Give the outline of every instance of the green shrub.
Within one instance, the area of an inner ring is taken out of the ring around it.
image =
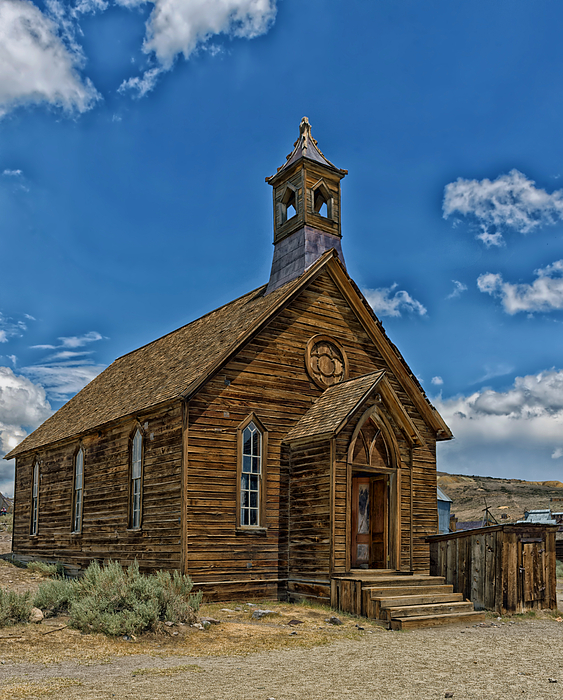
[[[35,573],[47,576],[64,576],[64,567],[61,563],[57,563],[49,564],[45,562],[39,561],[32,561],[27,564],[27,569]]]
[[[561,561],[557,561],[556,564],[556,574],[557,578],[563,578],[563,562]]]
[[[74,598],[78,581],[71,579],[56,578],[56,579],[48,580],[41,583],[37,592],[33,600],[33,605],[42,610],[47,617],[60,613],[64,613],[68,612],[71,602]]]
[[[86,632],[101,632],[110,636],[138,634],[143,631],[158,629],[159,623],[169,620],[173,622],[193,622],[201,600],[201,594],[191,595],[192,583],[188,577],[178,573],[159,572],[153,575],[140,574],[137,562],[127,568],[122,568],[118,562],[111,562],[102,567],[94,561],[85,572],[83,578],[77,581],[58,579],[42,583],[34,601],[36,607],[54,612],[68,611],[71,626]]]
[[[6,591],[0,588],[0,627],[14,625],[20,623],[28,622],[32,606],[30,592],[20,593],[12,591]]]

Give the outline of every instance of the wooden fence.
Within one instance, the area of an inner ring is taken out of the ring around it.
[[[494,526],[427,537],[430,547],[430,571],[432,575],[445,576],[446,583],[454,585],[454,592],[462,592],[467,600],[471,600],[477,610],[488,609],[501,613],[518,613],[538,609],[557,609],[556,588],[556,559],[555,536],[558,526],[539,524],[514,524]]]

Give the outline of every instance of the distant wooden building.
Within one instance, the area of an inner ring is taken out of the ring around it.
[[[181,569],[210,597],[225,598],[244,595],[299,596],[328,600],[333,578],[358,571],[429,572],[430,563],[427,536],[437,532],[436,442],[453,437],[345,268],[341,247],[341,180],[347,173],[331,164],[319,149],[304,118],[294,150],[268,183],[273,187],[274,255],[269,283],[167,335],[118,359],[6,456],[16,460],[13,550],[18,557],[61,561],[80,568],[95,560],[139,561],[142,569]]]

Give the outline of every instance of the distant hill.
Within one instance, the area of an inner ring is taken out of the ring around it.
[[[526,510],[551,508],[553,512],[563,512],[563,484],[559,481],[527,481],[516,479],[503,479],[490,477],[453,475],[438,471],[438,485],[453,501],[451,511],[460,521],[474,521],[482,519],[486,501],[490,511],[499,522],[511,522],[522,518]],[[562,499],[561,501],[550,501],[551,498]],[[501,517],[506,514],[506,518]]]

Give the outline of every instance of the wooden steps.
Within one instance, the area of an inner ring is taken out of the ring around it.
[[[403,630],[446,625],[463,623],[466,624],[474,624],[485,620],[485,613],[477,611],[454,614],[433,615],[391,619],[389,628],[396,631]]]
[[[332,590],[336,592],[332,605],[342,610],[386,622],[389,629],[400,630],[449,624],[482,622],[485,618],[484,612],[476,612],[472,603],[463,599],[462,593],[453,593],[453,586],[445,583],[445,577],[422,575],[406,576],[395,572],[359,573],[355,572],[333,578]]]

